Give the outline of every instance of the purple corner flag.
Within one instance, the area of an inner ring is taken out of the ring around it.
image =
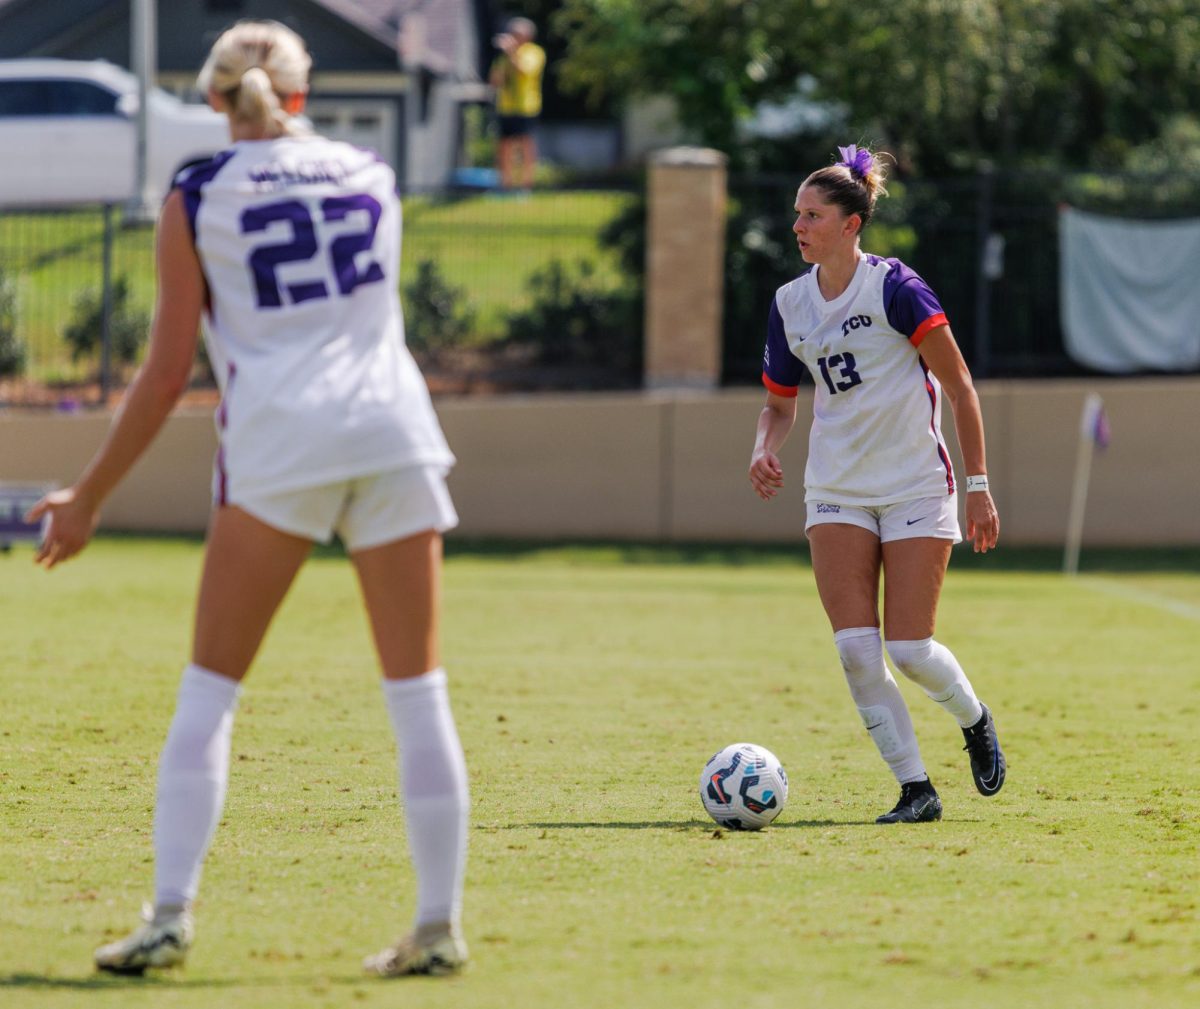
[[[1082,423],[1082,434],[1100,449],[1106,448],[1111,441],[1111,430],[1101,397],[1095,393],[1090,393],[1085,402]]]

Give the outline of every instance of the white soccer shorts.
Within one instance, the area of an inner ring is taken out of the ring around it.
[[[458,525],[458,517],[446,485],[446,469],[439,465],[413,465],[407,467],[309,488],[263,495],[237,495],[227,501],[269,525],[284,532],[322,543],[329,543],[336,532],[348,551],[355,552],[409,537],[429,529],[444,532]]]
[[[868,506],[857,506],[814,501],[807,502],[806,534],[814,525],[833,523],[848,524],[858,526],[876,534],[882,543],[903,539],[924,537],[948,539],[955,543],[962,541],[958,517],[957,494],[909,500],[890,505]]]

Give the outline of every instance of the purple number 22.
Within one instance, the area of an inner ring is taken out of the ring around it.
[[[248,261],[255,285],[258,308],[278,308],[285,303],[276,269],[285,263],[309,261],[317,255],[319,247],[312,217],[307,206],[298,200],[290,199],[247,208],[241,216],[241,233],[246,234],[265,231],[272,223],[285,222],[291,225],[292,241],[255,246]],[[365,193],[325,198],[320,205],[323,221],[332,223],[342,221],[355,211],[364,211],[369,218],[365,230],[338,235],[330,244],[329,255],[338,290],[344,296],[351,294],[357,286],[384,280],[383,269],[377,261],[369,260],[361,271],[355,257],[371,250],[382,211],[379,202]],[[328,297],[329,289],[324,279],[310,279],[283,284],[291,304]]]

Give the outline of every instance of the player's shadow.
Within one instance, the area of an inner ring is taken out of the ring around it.
[[[621,830],[684,829],[700,828],[707,831],[724,830],[711,820],[690,819],[671,821],[624,821],[602,822],[590,821],[513,823],[505,825],[503,829],[539,829],[548,830],[571,829],[614,829]],[[818,820],[774,821],[768,829],[820,828],[875,825],[874,820],[837,820],[824,819]]]
[[[183,975],[149,974],[144,976],[103,974],[97,973],[79,976],[60,976],[29,973],[0,974],[0,989],[59,990],[92,991],[139,988],[147,990],[223,988],[290,987],[319,984],[323,986],[360,985],[370,980],[362,975],[340,977],[332,976],[263,977],[257,978],[189,978]]]

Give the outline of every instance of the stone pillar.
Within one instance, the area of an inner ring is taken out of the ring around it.
[[[656,152],[649,158],[644,381],[647,388],[715,389],[721,376],[721,340],[727,195],[725,154],[705,148],[677,147]]]

